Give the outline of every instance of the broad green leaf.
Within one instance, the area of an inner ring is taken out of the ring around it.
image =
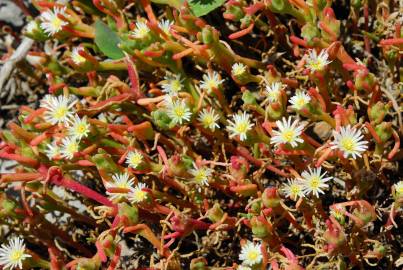
[[[95,22],[95,42],[96,44],[103,53],[107,56],[112,59],[119,59],[124,57],[124,53],[123,52],[118,46],[119,42],[120,44],[120,39],[116,33],[109,28],[106,24],[99,20]]]
[[[215,9],[221,6],[225,3],[225,0],[189,0],[188,3],[190,8],[194,15],[198,17],[203,16],[209,13]]]

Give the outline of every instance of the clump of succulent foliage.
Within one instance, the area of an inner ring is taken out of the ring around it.
[[[78,0],[70,1],[30,0],[37,11],[23,30],[23,34],[35,41],[19,68],[34,80],[40,80],[46,92],[34,107],[20,106],[18,118],[1,131],[0,158],[16,161],[13,173],[2,173],[0,180],[0,217],[1,231],[0,264],[2,269],[169,269],[214,270],[381,269],[398,269],[403,263],[401,256],[402,236],[399,232],[403,203],[403,183],[399,162],[403,156],[400,146],[402,131],[401,103],[402,91],[402,8],[397,1],[265,0]]]

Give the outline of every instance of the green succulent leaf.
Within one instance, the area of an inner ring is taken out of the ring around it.
[[[107,56],[112,59],[120,59],[124,57],[124,53],[123,52],[118,46],[119,42],[120,44],[120,39],[118,35],[113,31],[104,23],[103,22],[99,20],[95,22],[95,42],[96,44],[103,53]]]
[[[198,17],[203,16],[209,13],[217,8],[221,6],[225,3],[225,0],[189,0],[188,3],[190,8],[194,15]]]

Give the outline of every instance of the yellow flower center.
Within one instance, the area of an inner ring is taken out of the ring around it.
[[[322,61],[319,59],[315,60],[314,60],[309,63],[310,68],[313,70],[322,70],[324,65],[323,61]]]
[[[23,251],[19,250],[15,250],[11,252],[9,257],[10,261],[15,262],[19,262],[21,259],[24,253]]]
[[[78,145],[75,143],[70,143],[66,148],[66,149],[69,153],[73,153],[77,152],[78,148]]]
[[[134,197],[136,201],[140,202],[144,200],[146,197],[147,193],[139,189],[136,189],[133,193],[133,197]]]
[[[177,117],[181,118],[184,117],[185,113],[185,108],[181,106],[176,106],[178,107],[175,107],[173,111]]]
[[[131,165],[135,166],[134,167],[138,166],[138,165],[142,160],[141,156],[137,155],[133,155],[130,160]]]
[[[350,138],[343,138],[340,142],[342,148],[346,151],[354,151],[355,147],[355,145],[354,141]]]
[[[178,92],[180,91],[182,86],[180,81],[178,80],[174,80],[172,81],[171,82],[171,88],[173,92]]]
[[[203,120],[203,124],[206,126],[209,126],[213,124],[214,122],[214,120],[212,116],[210,115],[206,115]]]
[[[239,65],[240,66],[235,66],[233,70],[233,74],[236,76],[242,75],[245,71],[245,68],[244,67]]]
[[[62,25],[63,25],[63,21],[59,18],[56,16],[50,21],[52,22],[50,22],[53,28],[56,29],[61,29]]]
[[[257,251],[253,250],[254,251],[249,251],[247,255],[248,259],[248,260],[253,261],[254,261],[258,258],[259,254]]]
[[[243,123],[238,123],[235,128],[235,129],[237,132],[238,133],[246,133],[248,130],[248,124],[245,122],[241,122]]]
[[[54,113],[54,117],[55,119],[59,119],[59,120],[64,118],[66,115],[68,111],[68,108],[63,106],[64,107],[60,107],[56,109]]]
[[[288,131],[284,131],[282,134],[283,139],[288,142],[291,142],[293,139],[295,134],[293,130],[287,130]]]
[[[320,184],[320,178],[316,176],[314,176],[310,179],[310,183],[309,183],[311,188],[314,189],[318,189]]]
[[[78,53],[77,53],[75,54],[74,54],[73,58],[74,62],[78,63],[82,63],[86,61],[86,59]]]
[[[210,80],[206,83],[207,85],[207,86],[209,89],[218,88],[218,86],[215,80]]]
[[[299,98],[296,102],[297,107],[301,108],[306,104],[305,99],[301,98]]]
[[[81,123],[77,126],[76,131],[78,134],[83,134],[87,131],[87,127],[85,123]]]
[[[300,188],[298,185],[292,185],[290,188],[291,193],[293,196],[297,196],[300,192],[301,189]]]
[[[205,178],[206,180],[206,173],[203,169],[199,169],[197,173],[194,178],[194,179],[197,183],[201,183]]]

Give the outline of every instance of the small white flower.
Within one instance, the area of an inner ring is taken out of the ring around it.
[[[348,126],[340,128],[339,132],[333,131],[334,139],[331,148],[333,149],[337,149],[343,152],[343,156],[347,159],[350,155],[354,160],[357,156],[361,157],[361,154],[366,151],[367,147],[367,141],[363,140],[363,136],[360,130],[354,128],[349,125]]]
[[[283,184],[283,186],[281,190],[285,193],[286,196],[294,200],[298,199],[300,197],[304,197],[303,187],[301,181],[300,181],[296,179],[290,180],[292,179],[288,179],[288,182]]]
[[[249,119],[250,115],[245,112],[241,113],[240,113],[232,115],[233,121],[228,120],[229,124],[229,126],[227,126],[227,128],[231,134],[230,133],[229,137],[232,138],[239,135],[241,141],[243,141],[247,139],[247,132],[255,125],[251,123]]]
[[[331,177],[325,177],[327,172],[322,173],[321,175],[321,167],[315,169],[311,169],[309,166],[308,170],[303,171],[301,175],[302,178],[301,181],[305,195],[312,194],[318,198],[320,193],[324,193],[323,189],[328,188],[327,182],[333,178]]]
[[[136,151],[130,151],[127,156],[126,158],[126,162],[128,165],[130,167],[134,169],[135,169],[140,165],[143,160],[143,156],[140,152]]]
[[[203,79],[200,84],[200,88],[204,89],[205,90],[209,93],[211,92],[213,88],[219,88],[219,87],[224,81],[222,78],[220,81],[220,77],[219,74],[215,71],[211,72],[213,73],[209,72],[208,73],[203,75]]]
[[[56,142],[51,143],[53,144],[49,144],[47,145],[47,149],[45,150],[44,151],[47,157],[51,160],[60,155],[61,153],[60,147],[56,144]]]
[[[245,265],[252,266],[258,264],[262,261],[263,256],[262,255],[261,248],[261,244],[255,244],[252,242],[248,241],[244,246],[242,246],[241,252],[239,256],[239,258]]]
[[[77,116],[79,115],[75,115],[74,121],[71,126],[68,127],[68,132],[69,136],[70,136],[77,139],[79,141],[83,138],[87,137],[90,130],[90,125],[87,120],[87,117],[85,116],[81,119]]]
[[[150,30],[146,23],[141,21],[137,21],[139,22],[136,22],[136,27],[134,31],[133,29],[133,36],[138,39],[142,39],[146,37],[150,31]]]
[[[86,63],[86,58],[85,58],[79,54],[79,51],[83,49],[79,47],[74,47],[72,50],[72,52],[70,56],[72,60],[76,65],[80,65],[84,63],[85,61]]]
[[[163,19],[163,20],[158,22],[158,25],[159,27],[165,34],[170,35],[170,27],[174,24],[173,22],[169,20]]]
[[[311,97],[304,92],[302,91],[297,91],[295,95],[294,96],[290,98],[290,102],[292,105],[291,107],[296,110],[301,110],[304,106],[310,102],[311,98]]]
[[[33,20],[29,22],[25,28],[25,30],[28,34],[32,34],[36,31],[38,31],[38,29],[39,25],[38,25],[37,21]]]
[[[168,104],[168,109],[167,113],[168,115],[172,120],[174,124],[181,124],[186,121],[189,121],[192,114],[186,104],[185,100],[181,99],[183,100],[175,100],[169,103]]]
[[[41,107],[48,109],[44,114],[45,120],[53,125],[60,123],[64,123],[65,125],[69,125],[74,119],[73,107],[77,101],[72,99],[71,97],[67,97],[60,95],[56,97],[51,95],[46,95],[41,102]]]
[[[69,23],[63,20],[58,17],[59,14],[67,18],[69,16],[65,13],[66,9],[65,7],[61,8],[56,7],[52,10],[54,11],[50,10],[43,12],[40,16],[40,18],[42,22],[40,25],[43,30],[50,36],[55,34],[62,30],[62,27],[68,24]]]
[[[398,183],[394,184],[394,186],[395,192],[398,197],[403,196],[403,181],[399,181]]]
[[[74,158],[74,154],[79,151],[79,143],[76,138],[68,137],[67,137],[62,140],[61,151],[61,156],[64,158],[69,159],[73,159]]]
[[[296,147],[298,144],[303,142],[303,140],[300,136],[305,126],[299,125],[299,120],[295,120],[295,121],[291,123],[291,118],[290,116],[287,120],[284,116],[280,122],[280,120],[276,121],[277,126],[279,131],[273,130],[274,135],[271,139],[271,143],[277,145],[277,146],[284,143],[284,144],[289,143],[292,147]]]
[[[105,187],[108,189],[109,188],[118,188],[127,189],[130,191],[121,193],[119,192],[108,192],[107,190],[106,194],[114,201],[115,201],[128,197],[128,194],[133,190],[134,180],[132,177],[131,179],[129,175],[126,171],[125,173],[117,173],[112,176],[113,181],[105,183]]]
[[[326,50],[322,50],[319,55],[317,54],[316,50],[312,49],[311,51],[310,49],[308,56],[306,60],[306,67],[308,68],[312,71],[322,71],[325,67],[327,65],[332,62],[327,60],[329,56]]]
[[[231,72],[233,76],[239,76],[243,75],[246,71],[246,66],[242,63],[234,63],[232,66]]]
[[[280,92],[284,87],[284,85],[280,82],[275,82],[271,84],[266,86],[266,90],[268,94],[268,98],[270,102],[276,102],[279,100]]]
[[[193,179],[196,184],[202,186],[209,186],[208,181],[212,174],[212,169],[205,167],[201,167],[199,168],[194,162],[193,165],[194,169],[190,169],[190,174],[194,175],[193,176]]]
[[[4,270],[17,268],[22,269],[22,264],[25,259],[29,257],[31,257],[31,255],[26,253],[25,248],[24,240],[19,237],[15,237],[10,240],[8,244],[2,244],[0,248],[0,264]]]
[[[182,80],[180,74],[175,74],[177,75],[165,76],[164,79],[165,79],[161,85],[162,89],[162,91],[168,95],[175,96],[177,96],[179,92],[183,89],[183,83],[182,85],[183,78]]]
[[[138,203],[142,202],[146,199],[147,199],[148,192],[144,191],[143,189],[147,188],[146,184],[142,183],[138,183],[136,187],[134,189],[133,188],[129,194],[129,200],[133,203]]]
[[[217,122],[219,119],[220,118],[218,114],[216,114],[214,109],[203,109],[199,114],[199,115],[198,119],[203,126],[204,128],[208,128],[212,130],[213,131],[216,129],[214,128],[219,128],[219,126]]]

